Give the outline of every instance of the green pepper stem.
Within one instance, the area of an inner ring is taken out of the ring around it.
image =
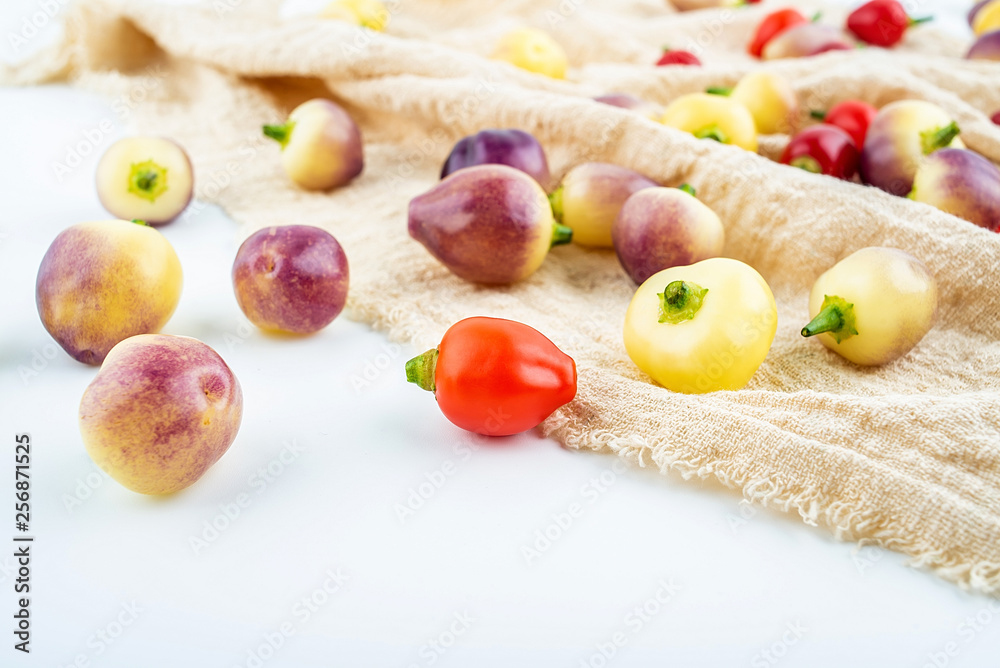
[[[168,190],[168,169],[152,160],[131,164],[128,180],[128,192],[133,194],[152,203]]]
[[[706,93],[720,96],[727,97],[731,95],[733,91],[733,87],[713,87],[706,88]]]
[[[146,221],[138,219],[133,219],[129,222],[142,226],[148,226],[148,224]]]
[[[818,11],[811,17],[810,22],[814,23],[818,23],[822,18],[823,17],[823,13],[822,11]]]
[[[800,332],[803,337],[810,337],[825,333],[830,333],[838,344],[858,334],[854,309],[854,305],[837,296],[825,295],[823,303],[819,312]]]
[[[803,155],[794,159],[789,162],[790,166],[796,167],[812,173],[818,174],[822,173],[822,167],[816,159],[807,155]]]
[[[917,18],[913,18],[909,19],[908,25],[912,27],[913,26],[929,22],[935,18],[932,16],[927,16],[925,17]]]
[[[563,198],[564,186],[562,184],[548,196],[554,218],[557,223],[562,223],[564,214],[563,207]]]
[[[684,183],[678,187],[678,189],[689,194],[694,197],[697,197],[697,192],[695,188],[688,183]]]
[[[825,121],[827,116],[828,112],[820,110],[811,110],[810,113],[811,118],[821,121]]]
[[[551,243],[551,247],[571,243],[573,234],[572,229],[559,223],[555,223],[553,227],[553,231]]]
[[[660,301],[660,310],[659,323],[678,324],[684,321],[691,320],[695,317],[702,307],[708,289],[693,283],[678,280],[670,283],[665,287],[664,292],[658,294]]]
[[[284,148],[289,140],[292,131],[295,125],[295,121],[289,121],[284,124],[268,125],[263,125],[263,134],[266,136],[275,140]]]
[[[923,153],[927,155],[939,149],[949,146],[952,142],[960,133],[960,128],[954,121],[946,126],[931,130],[921,132],[921,141]]]
[[[138,188],[145,191],[151,190],[155,186],[158,176],[158,172],[151,170],[140,171],[137,175],[135,183]]]
[[[717,141],[724,144],[730,143],[728,135],[722,131],[718,125],[712,125],[701,129],[693,133],[696,138],[703,139],[709,139]]]
[[[432,392],[436,391],[435,377],[436,365],[439,354],[438,349],[431,349],[422,354],[417,356],[406,362],[405,369],[407,381],[416,384],[424,390]]]

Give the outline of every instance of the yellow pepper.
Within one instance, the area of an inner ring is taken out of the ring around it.
[[[530,28],[520,28],[505,34],[499,42],[493,54],[494,59],[506,61],[525,70],[558,79],[564,79],[568,66],[568,60],[565,52],[559,43],[544,31]]]
[[[388,24],[391,17],[390,13],[380,0],[334,0],[319,14],[324,18],[339,19],[378,31],[384,31]]]
[[[923,262],[900,250],[880,247],[870,247],[859,250],[838,263],[818,278],[810,293],[809,310],[812,320],[801,332],[804,337],[818,336],[823,345],[851,361],[861,365],[877,365],[891,361],[905,354],[916,345],[931,328],[937,309],[938,294],[935,279]]]
[[[1000,30],[1000,0],[994,0],[984,6],[977,12],[973,21],[973,32],[977,36],[996,30]]]
[[[758,132],[762,134],[790,133],[797,121],[800,111],[799,101],[795,92],[788,80],[781,76],[772,72],[760,70],[744,75],[730,93],[730,97],[744,105],[752,115]]]
[[[737,260],[726,258],[713,258],[686,266],[673,267],[653,275],[638,288],[627,311],[624,327],[624,343],[629,356],[638,367],[667,389],[690,394],[724,390],[738,390],[744,388],[767,355],[773,341],[777,326],[776,304],[769,286],[755,269]]]
[[[724,96],[701,93],[694,93],[681,96],[673,101],[666,109],[661,119],[661,123],[690,133],[699,138],[713,139],[722,143],[735,145],[755,153],[758,147],[757,130],[753,117],[744,105],[737,101]]]

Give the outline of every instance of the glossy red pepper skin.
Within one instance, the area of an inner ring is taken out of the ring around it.
[[[846,132],[854,141],[856,146],[859,150],[863,147],[868,128],[878,111],[874,106],[859,100],[846,100],[835,105],[822,117],[825,123],[838,127]]]
[[[758,26],[751,41],[747,47],[748,53],[756,57],[760,58],[765,45],[779,34],[796,25],[807,23],[808,19],[797,10],[790,8],[774,11],[765,17]]]
[[[859,38],[868,44],[884,47],[891,47],[901,41],[907,29],[916,22],[921,22],[928,19],[922,19],[915,21],[908,16],[904,7],[896,0],[871,0],[853,11],[847,18],[847,28]]]
[[[859,151],[850,136],[838,127],[822,124],[804,129],[791,140],[782,157],[781,162],[813,172],[848,180],[852,179],[857,172],[860,158]]]
[[[687,51],[679,50],[665,50],[656,64],[657,66],[676,65],[693,65],[698,66],[702,65],[701,61],[693,54]]]
[[[445,334],[438,348],[407,363],[407,378],[427,389],[433,389],[442,413],[454,424],[469,431],[484,435],[501,436],[516,434],[536,427],[554,411],[574,398],[577,390],[577,374],[574,360],[538,331],[523,323],[490,317],[471,317],[454,324]],[[437,357],[432,364],[424,364],[421,371],[419,361],[426,356]],[[426,375],[433,374],[433,387],[428,387]]]

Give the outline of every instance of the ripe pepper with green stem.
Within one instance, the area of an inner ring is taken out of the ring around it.
[[[868,247],[857,251],[835,265],[817,279],[810,294],[809,311],[812,320],[801,331],[803,337],[818,336],[823,345],[858,365],[879,365],[895,360],[910,351],[931,328],[937,309],[938,293],[934,277],[923,262],[902,250],[880,247]]]
[[[471,317],[458,322],[448,329],[437,348],[428,351],[406,362],[406,379],[435,394],[440,409],[452,423],[464,429],[484,435],[501,436],[516,434],[534,428],[558,408],[572,400],[576,396],[577,376],[575,362],[538,331],[520,322],[488,317]]]
[[[637,289],[626,314],[623,333],[626,351],[637,366],[660,384],[673,391],[692,394],[724,390],[738,390],[745,387],[767,355],[776,333],[777,315],[775,300],[765,280],[750,266],[730,258],[713,258],[686,266],[673,267],[653,275]]]

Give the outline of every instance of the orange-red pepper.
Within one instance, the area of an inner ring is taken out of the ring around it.
[[[769,41],[791,27],[808,22],[806,18],[797,9],[787,8],[774,11],[766,16],[758,26],[751,41],[747,47],[748,53],[759,58],[761,57],[763,49]]]
[[[516,434],[536,427],[555,410],[575,398],[577,386],[576,362],[538,331],[520,322],[487,317],[471,317],[454,324],[445,334],[439,346],[408,361],[406,365],[407,380],[435,393],[440,409],[451,422],[466,430],[485,435],[500,436]]]

